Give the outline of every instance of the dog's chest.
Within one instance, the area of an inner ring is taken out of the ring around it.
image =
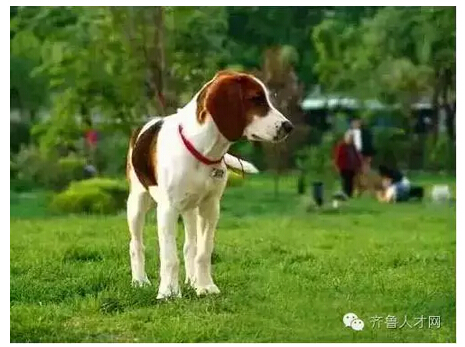
[[[227,171],[225,167],[206,167],[199,170],[195,170],[183,176],[174,197],[175,203],[180,210],[188,210],[196,207],[205,199],[213,195],[221,195],[226,184],[227,176]]]

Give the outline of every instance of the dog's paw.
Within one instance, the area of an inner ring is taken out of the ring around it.
[[[138,287],[151,286],[151,284],[150,280],[146,277],[142,279],[132,279],[132,286],[134,287]]]
[[[212,294],[219,294],[220,292],[220,291],[217,286],[213,283],[210,284],[205,286],[196,286],[196,292],[198,296],[202,296]]]
[[[187,285],[192,287],[195,288],[195,282],[196,282],[194,277],[192,277],[186,276],[184,284],[185,283]]]
[[[160,300],[165,300],[173,298],[181,298],[182,296],[181,292],[179,288],[175,288],[170,287],[166,288],[160,288],[158,292],[157,299]]]

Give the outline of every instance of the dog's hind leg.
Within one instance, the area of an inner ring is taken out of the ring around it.
[[[151,198],[148,192],[139,190],[130,193],[127,202],[127,218],[129,229],[131,236],[130,247],[130,252],[132,275],[132,283],[136,286],[140,286],[150,284],[145,271],[145,258],[143,240],[143,228],[145,220],[145,216],[152,203]]]
[[[182,214],[184,224],[185,236],[185,240],[183,250],[184,256],[185,270],[186,274],[185,283],[194,286],[195,282],[195,261],[197,246],[197,216],[198,212],[197,208],[187,211]]]

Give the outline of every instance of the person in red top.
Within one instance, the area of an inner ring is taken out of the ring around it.
[[[98,137],[98,133],[97,131],[93,129],[88,129],[85,135],[87,143],[87,145],[90,147],[88,148],[93,148],[97,147]]]
[[[97,130],[92,127],[92,124],[90,120],[86,120],[88,121],[85,121],[84,135],[85,143],[85,149],[87,154],[87,158],[90,165],[96,165],[97,148],[99,140],[99,134]]]
[[[354,178],[361,168],[362,162],[360,155],[356,148],[354,144],[352,132],[348,131],[344,134],[344,139],[337,144],[335,149],[334,156],[334,162],[337,169],[339,173],[341,178],[342,186],[344,192],[348,197],[352,197],[354,185]]]

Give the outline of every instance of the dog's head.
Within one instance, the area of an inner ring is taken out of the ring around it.
[[[271,104],[268,90],[262,82],[250,74],[224,71],[216,74],[214,78],[202,88],[197,99],[197,118],[202,124],[209,115],[213,119],[220,132],[230,141],[235,141],[244,136],[251,140],[257,141],[278,142],[284,140],[294,128],[291,122]]]

